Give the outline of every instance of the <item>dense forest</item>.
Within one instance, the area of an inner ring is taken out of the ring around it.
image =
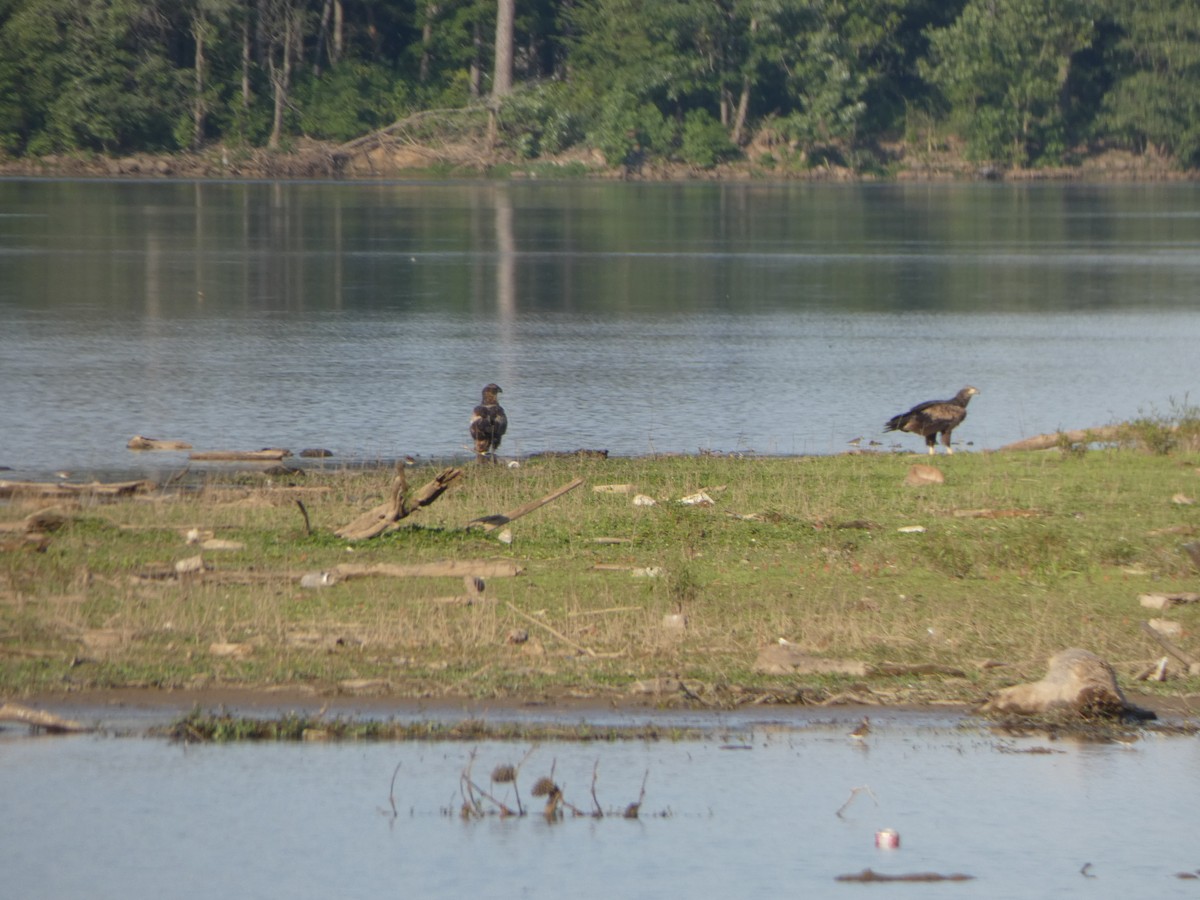
[[[664,159],[708,169],[734,158],[808,167],[830,160],[859,171],[886,166],[889,148],[954,148],[963,158],[987,165],[1030,168],[1069,165],[1102,150],[1120,149],[1187,169],[1200,168],[1200,0],[697,0],[0,0],[0,153],[14,158],[76,153],[112,155],[228,148],[291,149],[302,139],[343,145],[397,122],[407,123],[409,139],[443,139],[457,128],[514,159],[554,158],[584,148],[600,153],[610,167]]]

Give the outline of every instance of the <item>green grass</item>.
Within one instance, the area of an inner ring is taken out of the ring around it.
[[[903,483],[909,466],[926,458],[888,454],[763,459],[711,456],[598,460],[563,458],[524,461],[519,468],[472,465],[443,497],[379,539],[350,544],[332,533],[386,497],[391,472],[312,473],[286,484],[258,477],[114,502],[84,501],[64,509],[70,519],[42,552],[16,548],[0,552],[0,692],[9,695],[99,687],[308,686],[324,692],[362,688],[406,697],[608,696],[662,675],[682,679],[714,705],[862,690],[861,679],[766,676],[752,670],[757,651],[781,637],[816,655],[876,663],[939,663],[966,671],[964,679],[873,679],[867,687],[883,699],[972,700],[996,685],[1039,675],[1049,654],[1077,645],[1105,656],[1126,678],[1163,654],[1141,631],[1140,592],[1195,590],[1196,573],[1178,546],[1200,531],[1200,507],[1172,499],[1200,496],[1200,456],[1175,444],[1165,452],[1114,449],[1016,454],[963,454],[935,459],[946,483],[913,489]],[[317,591],[299,587],[299,575],[339,565],[509,558],[524,568],[520,577],[489,579],[483,601],[467,605],[444,602],[464,591],[461,579],[358,577]],[[508,526],[512,544],[463,524],[479,516],[513,509],[579,476],[585,485]],[[204,551],[210,570],[196,578],[149,578],[201,550],[184,542],[191,528],[244,544],[241,550]],[[1185,648],[1196,632],[1200,608],[1181,607],[1160,615],[1181,622]],[[0,520],[17,521],[47,501],[13,500],[0,507]],[[659,503],[634,507],[631,494],[596,492],[595,485],[628,484]],[[684,506],[677,500],[703,489],[716,501],[712,507]],[[688,620],[682,636],[664,630],[663,617],[678,612]],[[1153,687],[1178,694],[1200,687],[1193,678]],[[410,471],[410,484],[420,486],[435,472]],[[308,534],[296,500],[304,502],[314,530]],[[635,577],[634,569],[658,570],[658,577]]]

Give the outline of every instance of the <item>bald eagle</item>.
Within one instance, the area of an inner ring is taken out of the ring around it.
[[[497,384],[490,383],[482,389],[481,403],[474,408],[470,424],[470,433],[474,443],[477,458],[481,461],[489,455],[493,458],[507,429],[508,421],[504,410],[497,400],[497,395],[503,391]]]
[[[892,417],[885,425],[885,431],[903,431],[921,435],[925,438],[929,454],[934,455],[938,434],[942,434],[942,441],[948,454],[953,453],[951,445],[951,432],[965,419],[967,406],[971,398],[979,392],[975,387],[967,386],[962,389],[951,399],[924,402],[901,414]]]

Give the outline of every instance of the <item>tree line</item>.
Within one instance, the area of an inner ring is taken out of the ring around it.
[[[534,160],[582,146],[599,149],[612,166],[646,158],[672,159],[703,167],[754,154],[818,163],[831,158],[855,167],[878,165],[884,146],[955,147],[968,159],[1012,166],[1062,165],[1102,147],[1155,155],[1185,168],[1200,167],[1200,0],[736,0],[0,0],[0,151],[14,157],[69,152],[169,152],[215,145],[287,148],[298,136],[341,143],[423,110],[477,108],[489,112],[491,141],[513,155]]]

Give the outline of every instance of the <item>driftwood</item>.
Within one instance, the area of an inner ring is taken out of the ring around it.
[[[1070,648],[1050,658],[1046,675],[1041,681],[1017,685],[996,691],[981,708],[981,712],[1033,716],[1057,713],[1073,714],[1083,717],[1102,717],[1121,718],[1128,715],[1142,716],[1143,712],[1128,702],[1119,688],[1112,666],[1097,655],[1079,648]]]
[[[140,451],[161,450],[175,451],[192,449],[192,445],[184,441],[172,440],[164,440],[149,438],[136,434],[127,444],[127,449]]]
[[[188,459],[198,461],[234,461],[271,462],[280,461],[293,455],[290,450],[277,448],[265,448],[257,451],[234,451],[230,450],[196,451],[189,454]]]
[[[1000,451],[1030,451],[1052,449],[1067,444],[1087,444],[1097,442],[1111,442],[1119,440],[1126,431],[1120,426],[1103,426],[1098,428],[1064,431],[1038,435],[1002,446]]]
[[[16,496],[69,497],[89,496],[94,497],[110,497],[131,495],[136,493],[156,490],[157,486],[154,482],[145,480],[109,483],[95,482],[88,484],[22,482],[0,480],[0,498],[8,498]]]
[[[404,578],[415,577],[462,577],[469,576],[481,578],[514,577],[523,571],[518,565],[508,560],[447,560],[438,562],[410,564],[339,564],[328,572],[334,582],[351,578],[377,576]]]
[[[1184,665],[1190,675],[1200,673],[1200,663],[1176,645],[1158,630],[1148,623],[1144,621],[1141,625],[1142,630],[1162,647],[1168,653]]]
[[[362,540],[377,536],[392,528],[397,522],[423,507],[431,504],[447,490],[463,474],[461,469],[452,467],[444,469],[412,496],[408,496],[407,481],[402,462],[397,468],[397,473],[390,488],[388,501],[365,513],[334,533],[339,537],[350,540]]]
[[[930,883],[950,881],[952,882],[973,880],[975,876],[959,873],[954,873],[947,875],[932,872],[892,875],[876,872],[868,867],[859,873],[836,876],[836,881],[841,882],[876,883],[889,882],[909,882]]]
[[[32,728],[61,733],[91,731],[88,727],[76,721],[63,718],[54,714],[13,703],[5,702],[0,707],[0,721],[7,721],[16,722],[28,725]]]
[[[528,514],[553,501],[584,483],[584,479],[576,478],[567,484],[557,488],[539,499],[527,503],[507,513],[487,516],[479,518],[467,523],[467,527],[480,526],[489,532]]]

